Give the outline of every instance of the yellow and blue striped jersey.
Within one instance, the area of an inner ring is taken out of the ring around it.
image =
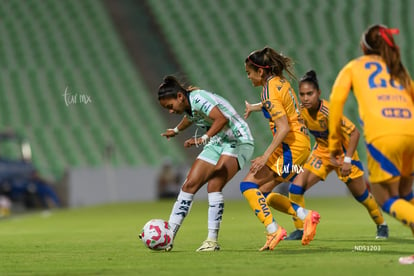
[[[307,130],[300,115],[299,104],[295,92],[288,81],[277,76],[271,76],[263,88],[261,99],[262,105],[262,110],[265,118],[269,119],[269,126],[274,136],[277,131],[275,121],[282,116],[286,115],[290,128],[290,130],[283,143],[292,144],[295,140],[295,135],[305,135],[309,138],[307,134]]]
[[[352,89],[357,100],[359,108],[359,114],[365,137],[366,142],[370,143],[376,138],[389,135],[414,135],[414,100],[413,89],[409,92],[395,80],[391,80],[386,64],[380,56],[374,55],[365,55],[349,62],[339,73],[333,86],[330,98],[330,102],[332,109],[330,114],[329,131],[329,147],[331,151],[340,150],[340,139],[341,127],[338,123],[341,119],[344,105],[348,96],[350,90]]]
[[[311,116],[306,108],[301,105],[300,111],[305,124],[310,132],[315,138],[316,143],[315,147],[317,147],[321,150],[328,152],[329,120],[329,104],[326,100],[322,99],[320,103],[319,109],[315,115],[316,116]],[[341,141],[343,149],[348,147],[349,139],[350,135],[355,128],[355,125],[347,118],[344,115],[341,120],[341,135],[342,139]]]

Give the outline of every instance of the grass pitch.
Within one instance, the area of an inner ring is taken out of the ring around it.
[[[186,219],[176,238],[172,252],[159,252],[147,250],[137,237],[139,231],[146,222],[153,218],[168,218],[173,201],[148,202],[117,204],[23,215],[0,220],[0,275],[239,275],[411,275],[414,265],[400,265],[397,259],[401,256],[414,254],[414,240],[410,230],[386,214],[386,219],[390,227],[390,238],[384,242],[375,240],[376,228],[364,208],[353,199],[349,198],[333,198],[307,199],[307,207],[320,211],[321,221],[314,241],[309,246],[302,246],[300,241],[282,241],[273,251],[263,252],[257,251],[265,243],[264,228],[254,215],[245,201],[226,201],[224,217],[219,240],[222,250],[218,252],[195,252],[207,234],[207,211],[208,205],[206,201],[195,201],[190,214]],[[276,218],[289,232],[294,229],[290,217],[272,210]]]

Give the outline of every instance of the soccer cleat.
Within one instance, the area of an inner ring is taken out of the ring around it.
[[[404,257],[400,257],[399,259],[399,263],[402,264],[414,264],[414,255],[411,256]]]
[[[296,229],[296,230],[290,233],[284,240],[301,240],[303,236],[303,232],[305,231],[298,229]]]
[[[169,252],[173,249],[173,244],[170,245],[164,249],[164,251]]]
[[[196,251],[199,252],[201,252],[216,251],[220,250],[220,247],[217,241],[209,240],[205,240],[202,244]]]
[[[273,250],[281,240],[283,240],[287,235],[287,233],[285,229],[280,226],[279,226],[277,231],[273,233],[269,234],[267,234],[267,240],[265,244],[262,248],[259,249],[259,251],[269,250]]]
[[[316,233],[316,227],[320,220],[320,216],[318,212],[310,210],[304,221],[304,231],[302,239],[302,245],[306,245],[310,243],[313,239]]]
[[[388,225],[377,225],[377,232],[376,239],[387,239],[389,236],[389,232]]]

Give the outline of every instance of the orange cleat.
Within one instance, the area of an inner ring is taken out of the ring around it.
[[[310,243],[313,239],[316,233],[316,228],[318,224],[320,221],[320,216],[318,212],[310,210],[304,221],[304,231],[302,239],[302,245],[306,245]]]
[[[277,231],[273,233],[267,234],[267,240],[265,244],[262,248],[259,249],[259,251],[269,250],[273,250],[281,240],[282,240],[287,236],[287,232],[286,231],[283,227],[279,226]]]

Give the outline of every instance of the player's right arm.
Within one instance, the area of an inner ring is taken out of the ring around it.
[[[248,118],[251,112],[260,111],[262,110],[262,103],[250,104],[249,102],[245,101],[245,107],[246,105],[244,116],[245,120],[246,119]]]
[[[160,135],[165,137],[168,139],[177,135],[179,132],[184,130],[189,127],[192,123],[187,117],[188,116],[184,116],[180,123],[174,128],[172,129],[168,129],[163,133]]]
[[[341,124],[343,113],[344,106],[351,88],[352,84],[351,67],[349,63],[340,71],[337,77],[333,86],[331,95],[330,96],[329,128],[329,150],[333,158],[334,157],[341,153],[341,138],[342,134],[341,128]]]

